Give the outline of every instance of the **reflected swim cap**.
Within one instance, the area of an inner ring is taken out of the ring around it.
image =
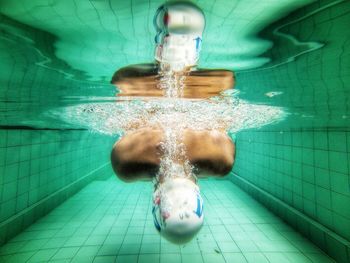
[[[171,242],[178,244],[185,243],[191,240],[200,229],[202,227],[204,218],[203,211],[203,201],[200,195],[199,187],[189,179],[183,178],[172,178],[174,179],[169,179],[161,185],[159,187],[154,193],[153,200],[153,207],[152,212],[155,226],[162,236]]]
[[[205,19],[204,14],[199,7],[192,3],[180,1],[181,2],[168,2],[159,7],[154,18],[154,23],[157,33],[155,40],[156,43],[155,58],[158,62],[169,65],[171,70],[178,71],[182,70],[187,67],[196,65],[199,58],[199,54],[201,49],[202,35],[205,25]]]

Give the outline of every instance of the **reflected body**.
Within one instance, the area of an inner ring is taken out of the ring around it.
[[[153,64],[140,64],[124,67],[115,72],[111,81],[120,91],[119,96],[160,97],[164,97],[164,89],[161,88],[161,77],[158,73],[159,65],[155,63]],[[233,72],[228,70],[223,70],[201,69],[195,70],[188,68],[181,72],[177,73],[177,75],[184,87],[182,96],[183,98],[204,99],[219,95],[220,93],[233,87],[235,81]]]

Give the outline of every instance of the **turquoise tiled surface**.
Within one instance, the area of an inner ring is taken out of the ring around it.
[[[267,4],[263,1],[213,1],[196,1],[203,8],[208,20],[200,67],[223,67],[237,71],[243,58],[243,64],[265,59],[270,62],[246,72],[237,72],[237,87],[241,92],[239,97],[254,103],[284,107],[290,114],[282,124],[251,132],[245,132],[238,136],[236,172],[240,175],[349,240],[350,231],[349,204],[349,165],[350,161],[349,106],[349,47],[348,43],[349,1],[316,1],[277,21],[282,16],[288,13],[280,0]],[[114,88],[107,83],[115,70],[128,64],[150,61],[153,57],[153,40],[152,21],[153,13],[163,1],[111,1],[55,1],[23,1],[3,1],[1,8],[2,33],[6,36],[1,41],[1,125],[7,126],[26,125],[33,127],[66,128],[67,124],[43,118],[43,114],[52,108],[66,106],[85,100],[114,99]],[[99,165],[103,155],[109,155],[110,145],[99,136],[79,131],[12,130],[0,130],[0,221],[11,218],[39,200]],[[229,241],[230,233],[221,235],[220,254],[213,250],[211,242],[190,247],[195,251],[209,251],[204,258],[202,253],[187,254],[183,248],[162,245],[150,246],[148,241],[158,239],[153,235],[144,235],[139,232],[142,226],[134,226],[130,231],[131,241],[122,234],[117,236],[122,239],[116,255],[115,236],[103,240],[105,235],[89,234],[85,236],[70,226],[69,216],[79,221],[71,211],[63,216],[68,228],[56,221],[53,228],[45,231],[25,231],[22,236],[35,232],[34,242],[23,242],[24,250],[10,257],[13,262],[50,258],[63,262],[81,255],[94,255],[95,262],[128,262],[157,260],[166,261],[227,261],[278,262],[321,261],[318,254],[271,251],[268,246],[261,248],[261,243],[244,240]],[[225,221],[229,225],[235,225],[243,213],[240,211]],[[272,48],[249,48],[259,42],[270,43]],[[212,218],[205,228],[219,225],[223,221]],[[277,26],[279,31],[294,41],[275,35]],[[281,95],[270,97],[265,95],[272,91],[280,91]],[[316,41],[322,48],[309,50]],[[18,219],[8,231],[23,223]],[[39,218],[39,213],[32,211],[30,218]],[[143,251],[140,255],[127,253],[131,250]],[[341,250],[330,238],[326,242]],[[302,243],[293,245],[307,248],[309,243]],[[15,247],[20,245],[18,241],[8,243]],[[299,7],[303,1],[292,1]],[[137,245],[135,240],[141,236],[142,240]],[[222,228],[214,227],[216,235]],[[39,255],[33,257],[35,249]],[[130,215],[123,219],[126,223]],[[276,20],[274,25],[267,25]]]
[[[109,152],[114,139],[108,136],[101,136],[85,131],[66,131],[32,130],[24,129],[22,130],[0,130],[0,135],[2,143],[0,147],[0,151],[2,155],[0,167],[0,224],[1,228],[0,235],[0,243],[3,242],[3,238],[7,239],[8,233],[12,231],[16,228],[23,228],[21,222],[17,222],[15,225],[9,221],[9,229],[4,228],[2,224],[6,224],[7,220],[11,220],[18,214],[25,210],[38,205],[40,202],[54,193],[61,190],[68,185],[77,181],[97,168],[107,164],[109,167]],[[29,213],[23,219],[24,221],[23,226],[28,226],[27,222],[31,222],[39,217],[41,213],[33,211]],[[54,198],[50,202],[45,204],[41,209],[46,211],[54,207],[57,203]],[[78,190],[79,185],[75,185],[70,191]]]
[[[328,256],[288,226],[244,192],[227,180],[204,180],[200,182],[202,193],[205,203],[205,224],[196,238],[186,245],[174,245],[160,238],[153,225],[151,210],[151,195],[152,187],[151,183],[143,182],[128,184],[123,183],[113,177],[105,181],[94,181],[54,210],[7,243],[0,250],[0,262],[193,262],[255,262],[310,262],[334,262]]]
[[[273,47],[262,55],[272,60],[260,69],[237,73],[237,87],[245,99],[253,102],[284,107],[288,114],[285,121],[255,130],[241,131],[237,136],[237,155],[234,171],[237,175],[282,201],[324,226],[329,233],[335,233],[346,241],[340,245],[326,238],[320,238],[304,225],[295,223],[295,217],[285,218],[290,223],[303,229],[306,235],[323,248],[332,247],[333,255],[337,253],[344,262],[350,262],[350,238],[350,171],[349,92],[349,52],[348,35],[341,32],[349,22],[350,1],[316,1],[306,7],[296,10],[263,30],[259,35],[272,41]],[[281,212],[266,201],[266,205],[281,216]],[[268,97],[268,91],[280,91],[279,95]],[[344,243],[347,245],[348,252],[344,251]]]
[[[234,171],[241,176],[312,218],[350,241],[350,209],[346,209],[350,206],[349,152],[347,145],[348,132],[337,132],[334,136],[332,131],[325,131],[291,131],[287,132],[269,131],[259,131],[243,132],[237,135],[237,157]],[[340,139],[345,140],[340,143]]]

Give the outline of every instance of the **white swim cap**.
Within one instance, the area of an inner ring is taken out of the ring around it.
[[[185,243],[191,240],[200,229],[202,227],[204,218],[203,211],[203,201],[200,195],[199,188],[197,185],[190,180],[185,178],[170,178],[165,182],[155,191],[153,199],[153,208],[152,210],[155,226],[162,236],[171,242],[178,244]]]
[[[205,18],[203,12],[195,4],[188,2],[169,2],[158,8],[154,18],[154,25],[157,31],[155,39],[156,44],[155,59],[161,63],[169,65],[171,69],[176,71],[181,70],[187,67],[196,65],[199,58],[199,53],[201,49],[202,35],[205,25]]]

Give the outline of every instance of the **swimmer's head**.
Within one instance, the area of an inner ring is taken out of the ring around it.
[[[202,226],[204,217],[203,212],[203,201],[200,194],[199,188],[195,183],[188,179],[184,178],[171,178],[173,179],[168,179],[163,183],[160,186],[154,193],[153,202],[153,208],[152,210],[155,226],[162,236],[172,243],[180,244],[188,242],[196,235]]]

